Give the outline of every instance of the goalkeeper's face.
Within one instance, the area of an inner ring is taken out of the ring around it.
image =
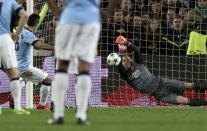
[[[122,57],[122,65],[124,66],[125,70],[130,70],[133,64],[133,62],[131,58],[127,55],[126,55]]]

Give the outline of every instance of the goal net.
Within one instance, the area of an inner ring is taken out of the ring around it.
[[[112,52],[119,52],[115,45],[115,40],[117,36],[122,35],[126,37],[137,45],[141,49],[146,65],[153,74],[172,79],[175,79],[190,82],[205,82],[207,78],[206,57],[206,39],[197,41],[195,39],[200,38],[196,36],[206,37],[207,27],[201,20],[205,16],[200,16],[201,19],[194,19],[198,17],[192,16],[192,20],[188,18],[188,13],[195,9],[199,9],[196,0],[185,1],[185,0],[174,1],[166,0],[123,0],[121,8],[114,10],[114,15],[109,18],[103,20],[102,27],[96,60],[91,69],[92,87],[91,96],[89,102],[90,106],[104,107],[113,106],[147,106],[168,105],[170,104],[158,101],[153,97],[144,95],[136,91],[123,81],[120,77],[115,68],[107,66],[106,61],[107,55]],[[33,51],[34,66],[44,69],[47,72],[53,77],[54,77],[55,64],[54,51],[38,50]],[[36,33],[37,37],[43,37],[47,43],[54,44],[55,29],[56,23],[56,19],[52,14],[49,9]],[[8,107],[9,84],[9,80],[3,72],[0,72],[0,91],[1,103],[4,103],[4,107]],[[69,85],[65,99],[65,105],[69,107],[75,107],[75,87],[76,81],[74,75],[69,74]],[[190,98],[198,98],[207,99],[207,95],[206,91],[202,91],[196,92],[192,90],[188,91],[185,91],[184,95]],[[46,0],[34,0],[34,13],[41,13],[41,12]],[[39,99],[39,88],[37,85],[34,89],[34,104],[38,103]],[[102,0],[101,6],[105,10],[109,4],[110,0]],[[189,45],[193,43],[202,45],[198,46],[204,48],[203,50],[196,47],[189,49]],[[62,7],[62,0],[56,0],[59,7]],[[25,102],[25,95],[23,90],[23,105]],[[133,52],[129,50],[130,56],[134,56]],[[207,14],[204,10],[202,15]],[[193,35],[197,33],[200,35]]]

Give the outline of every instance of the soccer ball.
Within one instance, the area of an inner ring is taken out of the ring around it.
[[[121,60],[121,58],[119,54],[115,53],[110,53],[107,58],[107,64],[110,66],[118,66],[120,64]]]

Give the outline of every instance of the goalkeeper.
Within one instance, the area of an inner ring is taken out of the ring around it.
[[[155,96],[158,100],[175,104],[183,104],[193,106],[198,106],[207,105],[207,101],[200,99],[194,98],[190,99],[186,97],[182,96],[183,93],[185,89],[205,90],[207,86],[207,84],[205,83],[190,83],[173,79],[164,78],[158,77],[160,76],[155,76],[149,72],[148,68],[145,66],[139,48],[130,42],[126,41],[128,40],[122,36],[118,36],[120,37],[117,37],[116,42],[118,44],[120,53],[122,53],[123,54],[122,59],[120,63],[117,67],[118,71],[119,72],[121,77],[131,86],[136,90],[144,94],[152,96]],[[127,55],[126,51],[127,47],[134,51],[135,55],[133,60]]]

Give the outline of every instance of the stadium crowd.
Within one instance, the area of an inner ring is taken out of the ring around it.
[[[106,50],[110,52],[107,53],[117,51],[115,44],[115,38],[120,35],[124,36],[135,43],[142,43],[139,46],[143,54],[158,54],[174,56],[181,56],[186,55],[189,43],[190,35],[191,31],[195,31],[205,36],[207,35],[207,0],[143,0],[123,0],[121,7],[114,10],[114,15],[108,18],[103,18],[102,30],[101,35],[100,43],[108,43]],[[56,17],[52,15],[50,10],[43,23],[39,29],[40,36],[44,36],[46,40],[50,43],[54,43],[54,30],[57,21]],[[34,0],[35,12],[39,13],[46,0]],[[101,7],[104,10],[109,4],[111,0],[102,0]],[[63,0],[56,0],[58,7],[63,8]],[[18,0],[24,8],[26,8],[26,4],[25,0]]]
[[[207,12],[206,14],[207,5],[207,1],[203,0],[149,0],[136,1],[130,0],[124,0],[122,4],[122,8],[118,9],[114,12],[114,16],[103,23],[103,33],[102,37],[103,42],[109,43],[109,50],[113,52],[115,49],[113,44],[115,40],[113,36],[123,35],[128,38],[135,43],[140,43],[135,41],[140,41],[141,45],[136,45],[141,48],[142,53],[151,54],[176,55],[186,55],[187,50],[189,42],[189,33],[192,31],[196,31],[206,36],[207,32],[206,30],[207,24],[206,20]]]

